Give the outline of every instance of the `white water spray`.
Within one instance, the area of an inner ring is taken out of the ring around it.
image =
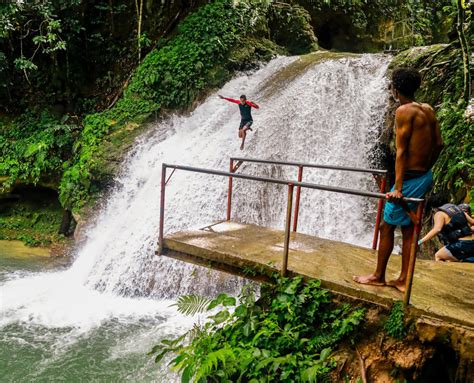
[[[162,315],[172,321],[176,314],[165,299],[188,293],[212,294],[218,291],[236,291],[242,280],[155,255],[159,214],[160,171],[162,162],[228,170],[229,156],[244,156],[351,166],[368,167],[368,156],[383,120],[386,103],[386,71],[388,59],[378,54],[324,61],[315,65],[278,87],[272,86],[274,75],[294,62],[297,58],[277,58],[252,75],[243,75],[229,82],[219,93],[231,97],[238,97],[242,92],[261,105],[261,109],[254,112],[254,132],[250,133],[243,154],[239,149],[240,144],[237,134],[239,119],[238,108],[212,95],[189,116],[176,116],[156,125],[153,130],[141,138],[125,162],[122,174],[117,179],[117,185],[103,209],[94,227],[90,228],[85,245],[80,249],[73,265],[66,271],[36,275],[9,281],[1,286],[0,325],[16,322],[28,322],[51,327],[81,327],[88,329],[111,317],[125,318]],[[373,227],[368,220],[374,218],[375,202],[359,197],[309,190],[303,190],[301,200],[299,232],[369,246]],[[227,179],[178,171],[167,185],[166,232],[204,226],[224,218]],[[286,190],[280,186],[235,180],[233,219],[282,229],[286,204]],[[304,181],[366,190],[372,183],[369,176],[323,170],[305,170]],[[296,179],[296,169],[271,166],[244,165],[242,172],[285,179]]]

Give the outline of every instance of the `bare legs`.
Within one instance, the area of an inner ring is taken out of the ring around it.
[[[404,292],[405,290],[406,279],[408,272],[411,244],[413,237],[414,225],[407,226],[401,226],[402,234],[402,264],[400,276],[395,280],[390,281],[386,284],[396,288],[400,291]]]
[[[395,226],[388,224],[383,220],[380,229],[380,243],[378,252],[377,257],[377,266],[375,272],[369,275],[363,276],[354,276],[353,278],[357,283],[374,285],[379,286],[385,285],[385,272],[389,258],[393,250],[394,242],[394,236]]]
[[[239,129],[239,138],[242,138],[242,142],[240,148],[241,151],[242,149],[243,151],[245,142],[246,136],[246,131],[248,130],[252,131],[252,130],[249,125],[245,125],[243,128]]]
[[[380,227],[380,243],[377,258],[377,264],[375,272],[366,276],[354,276],[354,281],[363,284],[375,285],[380,286],[386,285],[394,287],[403,292],[405,291],[405,284],[408,271],[410,254],[411,243],[413,236],[414,225],[401,226],[403,243],[402,246],[402,265],[400,275],[396,280],[385,282],[385,274],[387,265],[394,246],[394,232],[396,227],[383,221]]]
[[[443,247],[436,252],[435,257],[436,261],[442,261],[455,262],[459,262],[459,259],[455,258],[451,253],[451,252],[446,249],[446,247]]]

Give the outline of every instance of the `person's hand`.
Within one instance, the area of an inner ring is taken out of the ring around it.
[[[419,241],[418,239],[417,245],[420,246],[423,242],[421,238]]]
[[[397,190],[392,191],[394,192],[390,192],[386,194],[386,198],[391,202],[398,202],[402,200],[403,198],[403,196],[401,192]]]

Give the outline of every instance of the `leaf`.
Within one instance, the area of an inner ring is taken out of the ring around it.
[[[194,374],[193,368],[192,365],[188,365],[183,371],[181,378],[181,382],[184,383],[189,383],[191,380]]]
[[[196,375],[196,380],[207,377],[210,373],[216,371],[220,361],[224,369],[227,361],[227,360],[236,358],[234,353],[232,349],[225,346],[224,348],[211,352],[206,355],[202,361],[198,371]]]
[[[320,361],[324,361],[328,358],[331,353],[331,348],[326,348],[322,350],[320,354]]]
[[[192,316],[198,313],[206,312],[208,305],[212,301],[208,298],[196,295],[186,295],[179,298],[177,303],[170,306],[177,306],[178,311],[183,314]]]
[[[229,311],[225,310],[224,310],[222,311],[221,311],[215,315],[210,317],[212,319],[213,319],[215,324],[220,324],[227,320],[230,316],[230,315]]]

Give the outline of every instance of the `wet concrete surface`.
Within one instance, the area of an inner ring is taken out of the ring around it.
[[[214,264],[219,263],[232,268],[242,270],[250,268],[265,272],[280,271],[282,262],[284,232],[268,228],[231,222],[223,222],[209,227],[204,230],[192,230],[169,235],[164,240],[165,251],[182,254],[181,259],[186,259],[186,255],[194,259],[200,259]],[[288,262],[288,271],[293,274],[321,280],[323,286],[339,293],[381,304],[389,304],[394,301],[403,299],[403,294],[394,288],[362,285],[355,283],[352,279],[353,275],[363,275],[371,273],[376,267],[376,252],[370,249],[292,232]],[[411,298],[412,310],[421,314],[474,328],[474,264],[458,263],[444,263],[427,260],[417,260]],[[393,253],[387,269],[387,280],[396,278],[400,270],[401,257]]]

